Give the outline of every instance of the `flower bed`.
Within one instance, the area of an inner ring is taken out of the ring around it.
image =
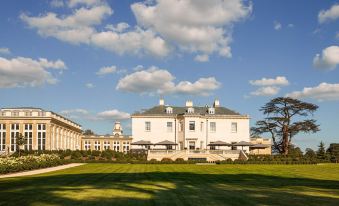
[[[61,165],[65,163],[65,161],[60,159],[59,155],[53,154],[43,154],[39,156],[32,156],[12,157],[0,158],[0,174],[4,174],[9,173],[35,169],[44,168]]]

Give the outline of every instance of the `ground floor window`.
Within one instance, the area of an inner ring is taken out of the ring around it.
[[[18,134],[19,136],[19,124],[11,124],[10,142],[11,147],[11,151],[15,151],[17,150],[16,137]]]
[[[25,124],[24,127],[24,135],[26,142],[25,146],[25,150],[32,150],[32,142],[33,132],[33,128],[32,124]]]
[[[37,124],[37,136],[38,146],[38,150],[45,150],[46,148],[45,149],[46,143],[46,124]]]
[[[113,150],[116,151],[120,151],[120,145],[119,141],[114,141],[113,144]]]
[[[166,149],[168,150],[172,150],[173,148],[173,146],[171,145],[166,145]]]
[[[6,147],[5,149],[6,145],[6,124],[0,124],[0,151],[5,151]]]
[[[110,148],[110,142],[108,141],[104,141],[104,150],[109,150]]]
[[[85,150],[90,150],[91,149],[91,145],[90,141],[86,141],[84,142]]]
[[[189,141],[189,149],[191,150],[195,150],[195,141]]]
[[[95,141],[95,145],[94,143],[95,150],[101,150],[100,143],[100,141]]]

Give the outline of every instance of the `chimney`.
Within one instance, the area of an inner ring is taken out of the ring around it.
[[[193,102],[191,100],[187,100],[186,103],[186,107],[193,107]]]
[[[218,99],[215,99],[213,106],[214,107],[219,107],[220,105],[220,103]]]
[[[163,98],[160,98],[159,103],[160,106],[164,106],[165,103]]]

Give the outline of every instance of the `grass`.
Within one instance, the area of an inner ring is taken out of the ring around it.
[[[307,165],[171,165],[100,164],[92,163],[73,168],[32,176],[16,178],[0,179],[0,205],[108,205],[239,205],[243,206],[252,205],[291,205],[295,206],[302,205],[339,205],[339,164]]]

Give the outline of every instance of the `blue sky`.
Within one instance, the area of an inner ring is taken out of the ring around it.
[[[1,2],[0,13],[0,107],[29,106],[39,107],[60,113],[83,125],[84,129],[90,128],[98,133],[111,133],[113,122],[118,119],[124,123],[126,133],[130,133],[130,122],[127,116],[136,111],[156,105],[160,96],[164,96],[166,104],[175,105],[184,105],[185,100],[190,99],[197,105],[211,104],[215,98],[219,98],[222,105],[252,117],[251,125],[264,116],[257,110],[272,98],[286,95],[302,99],[320,106],[314,117],[321,126],[321,131],[315,134],[302,134],[296,137],[294,142],[303,148],[310,147],[315,148],[321,140],[327,144],[338,141],[339,103],[339,1],[312,0],[252,1],[231,0],[227,1],[215,0],[207,1],[171,0],[163,1],[73,0],[35,1],[10,0]]]

